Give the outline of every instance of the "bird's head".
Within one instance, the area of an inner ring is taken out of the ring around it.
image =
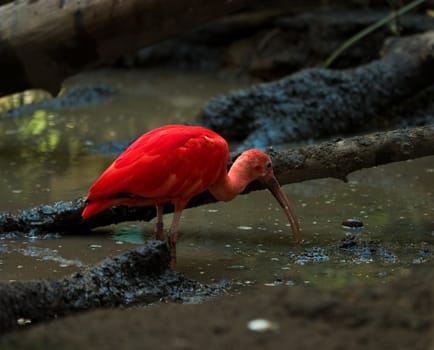
[[[288,219],[292,229],[295,241],[299,243],[301,239],[299,227],[295,212],[280,185],[274,174],[271,159],[267,154],[260,150],[256,149],[251,149],[244,152],[239,156],[239,160],[244,164],[244,170],[247,176],[253,180],[257,180],[272,193],[284,211]]]
[[[273,174],[272,163],[271,158],[267,154],[260,150],[256,149],[251,149],[242,153],[242,154],[236,159],[244,164],[243,168],[246,173],[246,175],[252,179],[258,179],[268,175]]]

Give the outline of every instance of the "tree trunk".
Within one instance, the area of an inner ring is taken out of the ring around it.
[[[40,0],[38,1],[15,1],[0,7],[0,74],[2,78],[0,82],[0,96],[32,88],[41,88],[55,94],[59,91],[61,83],[64,79],[88,67],[113,60],[121,54],[135,50],[191,28],[196,25],[239,9],[252,0],[217,1],[183,0],[160,1],[144,0],[114,1],[105,0],[91,1],[56,1]]]

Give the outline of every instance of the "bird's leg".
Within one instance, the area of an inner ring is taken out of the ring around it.
[[[173,218],[169,233],[168,240],[168,244],[171,261],[170,265],[173,270],[176,266],[176,244],[178,236],[178,229],[179,223],[181,216],[182,211],[180,210],[176,210],[173,215]]]
[[[156,232],[156,239],[162,241],[164,241],[164,234],[163,227],[164,229],[163,220],[163,215],[164,205],[157,205],[156,208],[157,215]]]

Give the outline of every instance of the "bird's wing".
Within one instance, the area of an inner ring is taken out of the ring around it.
[[[192,196],[205,190],[226,168],[228,160],[228,147],[226,141],[220,136],[209,130],[198,127],[190,127],[172,126],[157,129],[145,134],[137,140],[121,155],[111,165],[101,176],[90,189],[88,197],[90,201],[124,196],[129,194],[146,198],[168,199],[180,197],[188,199]]]

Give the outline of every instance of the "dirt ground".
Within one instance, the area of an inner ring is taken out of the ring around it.
[[[0,349],[137,349],[141,348],[164,349],[246,349],[280,348],[311,349],[319,347],[323,349],[434,349],[433,305],[434,287],[434,271],[423,267],[413,271],[405,278],[388,284],[321,291],[307,287],[262,287],[245,291],[242,295],[221,297],[201,304],[158,304],[145,308],[99,310],[81,314],[30,327],[6,336],[0,341]],[[266,329],[261,331],[249,329],[249,321],[267,319]]]

